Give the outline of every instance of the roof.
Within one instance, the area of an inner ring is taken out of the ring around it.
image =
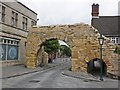
[[[99,16],[99,18],[92,18],[92,26],[96,28],[96,30],[97,28],[99,32],[104,35],[109,36],[120,36],[120,16]]]
[[[0,1],[0,3],[5,4],[7,2],[15,2],[21,5],[30,11],[37,15],[38,14],[31,9],[29,8],[28,7],[17,0],[9,0],[11,1],[7,0],[3,0],[5,1]]]
[[[17,1],[17,3],[21,4],[21,5],[29,10],[37,15],[38,14],[23,4],[21,2]]]

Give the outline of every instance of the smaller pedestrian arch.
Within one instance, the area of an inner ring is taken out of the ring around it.
[[[100,59],[99,52],[99,44],[98,39],[100,35],[98,31],[98,30],[91,26],[87,24],[75,24],[73,25],[56,25],[46,26],[34,27],[30,29],[28,35],[27,39],[26,54],[26,66],[29,68],[36,68],[38,62],[41,63],[41,59],[43,59],[43,62],[47,62],[45,61],[48,57],[48,56],[46,52],[45,53],[42,46],[42,48],[40,47],[43,42],[48,39],[55,38],[59,40],[62,40],[66,42],[70,47],[72,55],[71,58],[71,65],[72,71],[82,71],[87,72],[87,64],[88,62],[91,63],[91,59],[92,60],[96,58]],[[105,42],[103,46],[104,46],[103,53],[103,59],[106,65],[107,66],[107,70],[111,68],[108,67],[109,66],[106,62],[107,59],[110,63],[112,58],[111,57],[112,53],[111,49],[114,50],[115,46],[116,45],[109,45],[108,43],[109,41],[110,40],[105,37]]]
[[[96,58],[91,60],[87,63],[87,72],[92,74],[93,75],[97,76],[98,75],[99,77],[100,73],[100,69],[101,67],[100,63],[100,59]],[[107,73],[107,68],[106,64],[102,59],[102,71],[103,75],[106,75]]]

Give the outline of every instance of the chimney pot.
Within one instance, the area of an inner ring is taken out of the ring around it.
[[[92,8],[92,14],[91,12],[92,16],[93,17],[94,17],[98,18],[99,16],[99,4],[97,4],[93,3]]]

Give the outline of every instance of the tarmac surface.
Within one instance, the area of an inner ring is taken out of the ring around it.
[[[54,62],[53,63],[49,63],[47,67],[38,67],[34,69],[29,69],[27,68],[23,65],[16,65],[4,67],[2,69],[2,78],[0,80],[2,80],[2,87],[5,88],[114,88],[118,87],[118,81],[113,79],[111,79],[104,77],[104,81],[103,82],[99,80],[99,77],[94,77],[93,75],[83,72],[73,72],[69,70],[71,66],[69,58],[65,58],[67,59],[60,59],[54,60]]]
[[[0,79],[11,78],[11,77],[15,77],[23,75],[37,72],[52,68],[62,64],[67,61],[67,59],[63,59],[61,60],[60,58],[56,60],[55,59],[53,63],[48,64],[48,66],[44,67],[38,67],[34,69],[30,69],[25,67],[26,66],[22,64],[14,65],[10,66],[2,67],[2,77],[0,77]],[[69,76],[76,78],[82,78],[80,79],[84,78],[88,78],[86,79],[93,81],[91,80],[95,80],[99,81],[98,77],[96,77],[90,74],[83,72],[72,72],[68,70],[65,71],[61,73],[64,75]],[[112,78],[116,79],[117,75],[112,73],[108,73],[109,76],[107,77]]]
[[[33,73],[45,70],[52,68],[65,63],[66,61],[67,63],[67,58],[65,61],[65,59],[61,61],[59,60],[55,61],[54,59],[55,62],[48,64],[48,66],[44,67],[38,67],[34,69],[30,69],[25,67],[25,65],[20,65],[22,64],[18,65],[14,65],[5,67],[2,67],[2,77],[0,79],[3,79],[15,77],[19,76]],[[66,70],[62,72],[62,74],[68,76],[76,78],[82,78],[80,79],[85,78],[92,81],[93,80],[95,80],[100,81],[98,79],[94,77],[90,74],[89,74],[82,72],[77,73],[76,71],[76,73],[68,70]]]

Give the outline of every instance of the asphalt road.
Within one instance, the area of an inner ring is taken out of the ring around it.
[[[72,77],[67,76],[62,74],[63,71],[67,70],[71,67],[70,62],[65,62],[65,63],[49,69],[42,71],[41,71],[34,73],[20,76],[11,78],[5,79],[2,80],[2,87],[5,88],[118,88],[118,81],[116,80],[105,78],[103,79],[106,79],[102,82],[90,81],[85,81],[85,80]]]

